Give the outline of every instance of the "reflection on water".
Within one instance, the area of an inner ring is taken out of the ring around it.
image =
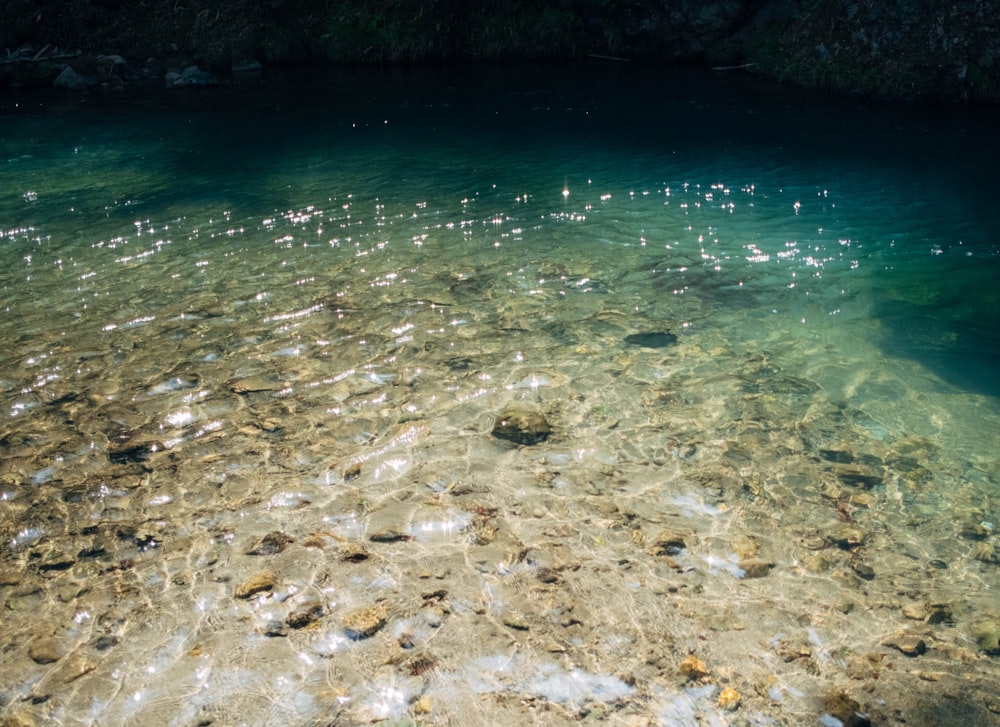
[[[879,109],[838,109],[719,76],[656,77],[639,68],[532,69],[530,82],[489,72],[363,72],[253,93],[241,89],[32,114],[8,113],[2,139],[0,323],[0,531],[4,539],[0,580],[9,645],[0,663],[0,705],[8,718],[67,724],[348,724],[410,719],[434,724],[563,723],[587,717],[617,724],[850,723],[857,711],[876,723],[988,724],[995,716],[998,555],[996,539],[997,363],[994,213],[980,164],[997,156],[985,120]],[[493,437],[502,411],[538,429]]]

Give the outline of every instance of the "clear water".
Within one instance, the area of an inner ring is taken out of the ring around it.
[[[614,724],[832,724],[841,692],[881,724],[991,724],[1000,709],[992,690],[1000,670],[981,631],[997,621],[1000,362],[995,116],[886,107],[795,95],[740,78],[616,66],[343,72],[191,94],[89,100],[9,99],[0,120],[0,398],[0,520],[5,646],[0,662],[2,714],[64,725],[349,724],[396,720],[436,724],[571,723],[584,717]],[[490,436],[496,416],[513,401],[541,410],[554,429],[547,442],[521,448]],[[663,332],[678,338],[662,349],[626,343],[627,335]],[[280,553],[248,553],[270,531],[294,538]],[[262,571],[269,587],[242,599],[236,592]],[[919,638],[927,651],[912,657],[893,644]],[[708,673],[685,671],[685,656],[697,655]],[[722,689],[741,695],[732,712]]]

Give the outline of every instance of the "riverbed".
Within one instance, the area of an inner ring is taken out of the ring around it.
[[[12,724],[104,725],[599,724],[636,725],[999,725],[1000,472],[1000,312],[995,112],[897,106],[799,93],[739,75],[595,64],[341,71],[257,78],[221,88],[6,99],[0,129],[0,599],[0,713]]]

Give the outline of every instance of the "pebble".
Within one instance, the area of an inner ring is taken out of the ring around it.
[[[243,583],[236,587],[234,594],[236,598],[246,599],[260,592],[272,590],[276,584],[277,580],[275,573],[269,570],[264,570],[252,576]]]
[[[385,626],[387,618],[387,611],[384,605],[380,604],[375,606],[360,608],[350,612],[343,617],[343,624],[347,635],[354,640],[359,640],[370,637],[376,633]]]
[[[524,445],[533,445],[546,440],[552,432],[551,426],[541,411],[522,405],[513,405],[504,409],[497,418],[491,433],[494,437]]]
[[[679,672],[689,680],[698,680],[709,676],[710,673],[705,663],[700,659],[692,655],[688,655],[681,663]]]
[[[66,652],[62,645],[56,638],[50,637],[35,640],[29,647],[28,653],[30,658],[38,664],[48,664],[56,662],[64,656]]]
[[[271,531],[253,544],[246,552],[248,555],[274,555],[282,552],[290,544],[294,542],[294,538],[279,531]]]
[[[721,692],[718,698],[718,706],[722,709],[729,711],[734,711],[739,707],[741,700],[741,695],[734,689],[730,687],[726,687]]]
[[[864,714],[860,704],[846,693],[838,691],[828,696],[824,701],[823,708],[826,713],[838,720],[843,727],[870,727],[870,720]]]
[[[676,335],[667,331],[659,332],[645,332],[627,335],[624,339],[625,344],[649,348],[663,348],[675,343],[679,340]]]
[[[767,576],[775,564],[755,558],[747,560],[740,560],[736,566],[744,572],[744,578],[759,578]]]
[[[303,604],[291,612],[286,619],[288,626],[294,629],[299,629],[307,627],[320,619],[324,614],[324,609],[322,604],[318,601],[310,601]]]
[[[994,616],[988,616],[975,621],[970,628],[970,632],[982,652],[988,655],[995,656],[1000,656],[1000,617]]]
[[[882,642],[883,645],[889,646],[895,648],[905,655],[913,657],[921,655],[927,651],[927,647],[925,641],[918,636],[911,634],[901,633],[892,636]]]

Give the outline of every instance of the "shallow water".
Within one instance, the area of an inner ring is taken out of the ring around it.
[[[997,549],[1000,353],[994,115],[896,108],[802,96],[731,75],[657,74],[650,69],[593,65],[587,67],[345,72],[205,91],[115,99],[8,99],[0,122],[0,310],[0,512],[4,648],[0,663],[0,703],[5,716],[63,725],[350,724],[395,720],[434,724],[567,723],[585,718],[615,724],[836,724],[858,710],[879,724],[989,724],[997,721],[1000,554]],[[511,403],[541,411],[553,429],[547,440],[524,447],[490,435],[498,416]]]

